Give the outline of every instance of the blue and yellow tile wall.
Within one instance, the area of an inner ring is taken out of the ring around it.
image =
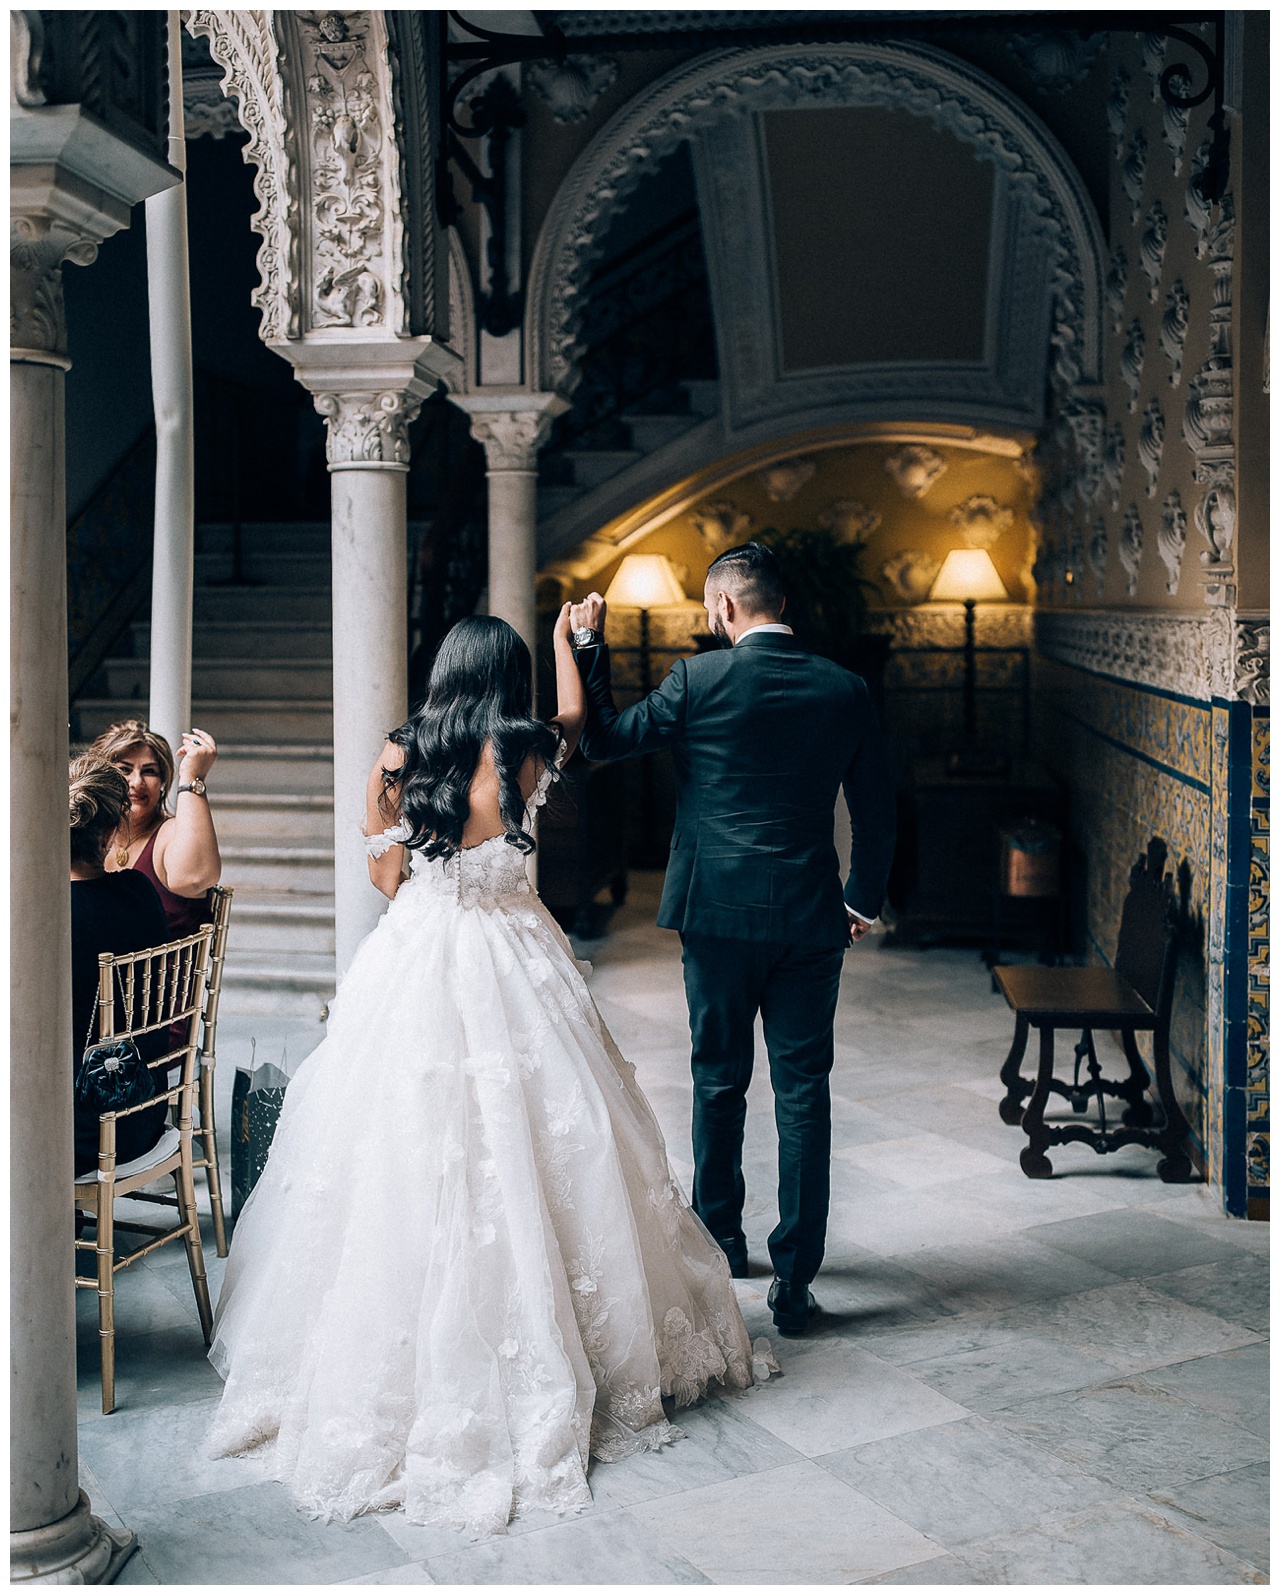
[[[1270,744],[1269,709],[1260,708],[1253,710],[1251,743],[1252,761],[1248,914],[1248,971],[1245,1135],[1248,1209],[1250,1217],[1268,1217],[1269,1203],[1269,810]]]

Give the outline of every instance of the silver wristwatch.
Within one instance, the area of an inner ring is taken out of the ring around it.
[[[177,789],[179,794],[186,792],[190,792],[198,796],[206,796],[206,784],[202,778],[196,777],[191,782],[180,784]]]
[[[585,627],[574,630],[571,635],[572,645],[579,649],[593,646],[599,643],[601,634],[597,630]]]

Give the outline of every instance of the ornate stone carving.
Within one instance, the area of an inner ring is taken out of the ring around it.
[[[1211,208],[1203,197],[1202,184],[1208,167],[1212,141],[1207,137],[1201,142],[1191,160],[1190,173],[1185,192],[1185,204],[1184,213],[1196,236],[1195,251],[1197,258],[1203,258],[1207,244],[1207,239],[1211,223]]]
[[[46,95],[41,85],[45,41],[43,20],[40,11],[13,9],[10,13],[11,55],[11,99],[15,105],[29,109],[46,104]]]
[[[1138,128],[1133,133],[1122,168],[1122,185],[1131,205],[1130,223],[1134,225],[1138,222],[1141,211],[1141,203],[1148,157],[1147,141],[1142,129]]]
[[[1226,194],[1204,242],[1215,284],[1210,318],[1208,357],[1190,383],[1182,424],[1183,437],[1194,457],[1193,478],[1205,491],[1195,511],[1196,524],[1210,545],[1203,557],[1206,602],[1220,607],[1234,602],[1232,547],[1236,514],[1233,382],[1231,331],[1232,269],[1235,236],[1233,196]]]
[[[484,446],[488,471],[531,471],[535,469],[538,450],[545,439],[555,418],[553,409],[521,410],[514,407],[510,410],[471,412],[471,429],[473,437]]]
[[[1167,590],[1171,595],[1176,593],[1187,540],[1187,517],[1176,487],[1165,498],[1162,507],[1160,528],[1157,537],[1157,551],[1168,572]]]
[[[937,452],[924,445],[904,444],[889,455],[883,462],[883,468],[893,479],[904,497],[920,499],[947,470],[947,463]]]
[[[1136,591],[1144,539],[1144,530],[1140,512],[1136,503],[1130,503],[1123,517],[1118,553],[1119,561],[1127,576],[1127,594],[1132,597]]]
[[[1162,134],[1164,142],[1172,153],[1172,170],[1175,177],[1179,175],[1182,167],[1188,128],[1189,116],[1188,109],[1166,101],[1163,107],[1163,121]],[[1185,73],[1174,77],[1174,85],[1184,93],[1188,85]]]
[[[1124,247],[1117,245],[1112,251],[1105,283],[1106,303],[1113,332],[1118,333],[1122,330],[1128,279],[1128,260]]]
[[[1234,687],[1236,696],[1254,706],[1269,706],[1269,622],[1237,618],[1235,625],[1235,654]]]
[[[1166,297],[1165,306],[1161,321],[1160,334],[1161,348],[1170,363],[1171,369],[1169,380],[1172,387],[1180,384],[1183,351],[1189,322],[1189,299],[1181,279],[1177,279]]]
[[[44,215],[18,213],[11,216],[11,290],[10,295],[11,349],[47,353],[61,358],[66,356],[67,338],[61,271],[64,262],[87,266],[95,260],[101,238]]]
[[[1104,592],[1106,581],[1108,546],[1107,524],[1104,517],[1098,515],[1093,522],[1087,547],[1087,557],[1089,566],[1095,576],[1098,595]]]
[[[1119,510],[1126,456],[1126,439],[1122,423],[1114,422],[1107,428],[1104,446],[1103,481],[1109,496],[1110,506],[1113,511]]]
[[[560,124],[572,124],[585,119],[598,98],[616,83],[620,69],[617,62],[609,58],[582,54],[568,54],[562,64],[548,60],[529,63],[524,70],[525,81],[551,106],[554,119]]]
[[[812,459],[796,457],[775,462],[757,472],[756,476],[770,500],[777,503],[790,502],[816,474],[818,464]]]
[[[1145,356],[1146,339],[1141,322],[1136,317],[1129,327],[1120,362],[1120,372],[1122,380],[1130,392],[1126,407],[1130,413],[1135,413],[1138,407]]]
[[[1106,104],[1106,119],[1115,157],[1118,161],[1123,154],[1127,117],[1131,86],[1131,79],[1126,69],[1121,65],[1113,76]]]
[[[1151,98],[1153,103],[1159,104],[1161,99],[1160,82],[1163,71],[1167,42],[1166,37],[1162,34],[1147,32],[1142,34],[1141,47],[1141,61],[1143,70],[1151,84]]]
[[[1157,200],[1151,205],[1140,242],[1140,257],[1142,269],[1149,281],[1148,300],[1154,304],[1158,297],[1168,233],[1168,218],[1161,203]]]
[[[191,140],[204,136],[220,139],[228,134],[238,134],[243,131],[235,102],[223,93],[218,73],[183,71],[183,110],[185,139]]]
[[[809,104],[877,106],[919,114],[997,165],[1005,190],[1044,241],[1054,296],[1073,320],[1074,348],[1084,381],[1100,381],[1101,234],[1091,204],[1077,174],[1013,95],[986,75],[943,52],[919,44],[850,42],[813,47],[771,45],[730,50],[689,60],[631,100],[580,157],[559,190],[545,222],[530,270],[528,342],[532,374],[543,388],[564,388],[571,384],[584,288],[606,227],[636,183],[682,141],[701,138],[706,129],[742,113]]]
[[[1076,668],[1204,701],[1210,696],[1219,673],[1214,656],[1218,649],[1204,616],[1194,614],[1146,614],[1125,610],[1100,610],[1068,613],[1040,610],[1034,616],[1036,646],[1043,655]]]
[[[1206,493],[1201,497],[1194,510],[1195,525],[1209,547],[1200,556],[1202,565],[1211,571],[1225,569],[1230,573],[1236,520],[1236,502],[1233,484],[1234,472],[1223,471],[1220,480],[1212,480]]]
[[[752,516],[730,501],[722,500],[699,505],[690,512],[690,519],[712,558],[746,538],[752,526]]]
[[[1139,461],[1148,478],[1147,497],[1155,497],[1165,437],[1165,419],[1158,397],[1152,397],[1143,412],[1137,450]]]
[[[378,464],[407,468],[410,461],[408,428],[420,409],[421,400],[397,391],[345,393],[322,392],[314,395],[315,408],[328,422],[327,456],[331,465]]]
[[[948,511],[948,520],[961,531],[964,541],[969,547],[987,549],[992,547],[1013,522],[1013,510],[989,495],[974,494]]]
[[[1078,499],[1086,506],[1091,505],[1099,495],[1102,487],[1104,463],[1105,408],[1101,403],[1073,398],[1061,407],[1061,415],[1072,438],[1075,459],[1072,479]]]
[[[881,525],[882,517],[880,513],[856,499],[844,499],[829,503],[819,515],[818,520],[820,525],[836,533],[840,540],[851,543],[864,541]]]
[[[894,592],[906,602],[914,604],[926,600],[941,568],[937,559],[923,551],[907,550],[896,555],[884,563],[881,574]]]
[[[868,629],[875,634],[889,636],[896,649],[932,648],[953,650],[964,647],[965,624],[963,610],[955,604],[939,604],[921,608],[874,611],[868,616]],[[1028,647],[1033,641],[1033,612],[1028,605],[1009,602],[978,606],[975,615],[976,640],[979,647],[1006,648]]]
[[[1006,41],[1007,48],[1027,71],[1035,88],[1043,92],[1061,93],[1081,82],[1087,75],[1105,41],[1105,34],[1081,32],[1073,29],[1042,29],[1011,34]]]

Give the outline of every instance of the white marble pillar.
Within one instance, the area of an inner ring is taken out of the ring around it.
[[[532,651],[536,650],[537,493],[537,455],[555,417],[569,407],[566,400],[554,393],[477,391],[454,396],[454,401],[470,415],[472,435],[485,447],[488,490],[488,531],[489,613],[508,621],[522,636]]]
[[[357,829],[363,816],[368,775],[389,731],[403,723],[408,712],[406,475],[409,461],[407,429],[422,400],[418,392],[319,393],[315,406],[328,420],[329,469],[332,474],[332,521],[335,892],[337,974],[341,980],[361,940],[373,929],[387,902],[369,882],[365,853]]]
[[[194,449],[193,392],[186,189],[182,183],[145,200],[152,387],[157,441],[151,617],[149,725],[168,739],[175,752],[191,721],[191,677],[194,569]],[[168,157],[173,168],[185,172],[185,148],[181,83],[181,28],[177,11],[168,12],[169,118]]]

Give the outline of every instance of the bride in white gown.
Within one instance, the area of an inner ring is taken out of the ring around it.
[[[332,1005],[326,1038],[293,1077],[268,1164],[238,1222],[216,1317],[212,1360],[227,1381],[210,1442],[215,1456],[257,1451],[305,1509],[329,1518],[400,1506],[411,1521],[492,1534],[530,1507],[569,1511],[588,1505],[587,1459],[613,1460],[679,1437],[666,1415],[719,1385],[741,1390],[751,1383],[751,1350],[724,1258],[673,1182],[656,1119],[595,1008],[567,940],[527,883],[531,817],[577,742],[585,711],[564,608],[555,632],[559,716],[550,725],[532,720],[528,649],[504,621],[480,616],[459,623],[440,646],[424,708],[389,741],[370,778],[367,838],[371,877],[392,905],[357,952]]]

